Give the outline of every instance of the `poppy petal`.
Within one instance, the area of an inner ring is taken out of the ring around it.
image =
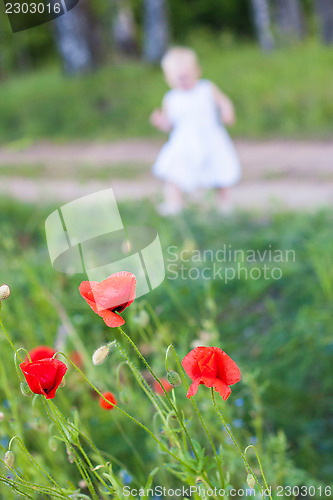
[[[88,298],[96,303],[97,307],[100,309],[113,309],[120,307],[123,309],[132,303],[135,297],[135,287],[136,281],[134,275],[131,273],[127,273],[130,275],[112,275],[105,280],[95,285],[88,294]]]
[[[95,281],[82,281],[80,285],[79,286],[79,291],[82,297],[86,299],[87,296],[91,290],[93,286],[94,286],[99,282]]]
[[[19,365],[31,390],[36,394],[43,394],[48,399],[53,399],[58,388],[67,370],[66,364],[57,359],[49,358],[45,358],[34,362],[24,362]]]
[[[193,396],[197,394],[198,388],[200,384],[200,379],[198,379],[194,381],[190,386],[186,396],[188,397],[186,398],[191,398]]]
[[[108,327],[117,327],[121,326],[125,324],[125,320],[119,315],[118,314],[108,310],[103,310],[100,315],[98,312],[97,312],[103,319],[105,323]]]
[[[235,384],[241,380],[241,373],[236,363],[223,351],[219,350],[217,354],[217,368],[218,378],[224,381],[227,385],[231,385]]]

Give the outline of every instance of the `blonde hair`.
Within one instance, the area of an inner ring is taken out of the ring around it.
[[[161,66],[164,73],[166,74],[171,71],[178,70],[185,66],[190,65],[196,72],[200,73],[200,68],[197,56],[195,52],[191,49],[186,47],[179,47],[170,48],[163,57],[161,61]]]

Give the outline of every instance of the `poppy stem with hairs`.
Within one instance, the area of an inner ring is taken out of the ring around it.
[[[0,303],[0,325],[7,339],[17,356],[22,363],[23,361],[14,345],[9,336],[3,324],[1,314],[1,300]]]
[[[178,410],[172,401],[170,397],[160,380],[156,375],[136,345],[130,337],[123,331],[121,327],[117,327],[120,332],[131,345],[148,370],[154,378],[160,385],[168,401],[175,413],[178,419],[180,424],[184,431],[191,445],[194,454],[197,460],[199,460],[199,457],[196,451],[191,439],[185,426],[179,414]]]
[[[214,392],[214,388],[212,386],[211,391],[213,405],[220,419],[224,426],[226,431],[233,442],[239,454],[244,462],[247,472],[252,475],[259,489],[260,494],[264,500],[265,500],[265,496],[264,496],[262,488],[257,478],[247,460],[245,456],[242,452],[237,442],[229,428],[224,418],[218,408],[216,404]]]
[[[186,428],[177,408],[174,404],[164,387],[160,380],[156,375],[136,345],[130,337],[123,331],[121,327],[117,328],[127,341],[128,341],[144,364],[156,381],[160,384],[163,391],[169,403],[174,411],[177,418],[191,446],[194,455],[197,461],[200,461],[196,450]],[[213,490],[214,489],[212,484],[205,475],[205,480]]]
[[[144,430],[158,443],[160,447],[177,461],[185,466],[192,474],[197,472],[190,466],[180,458],[178,457],[172,452],[156,437],[154,433],[149,430],[146,426],[129,414],[117,405],[115,408],[117,410],[136,424]],[[85,375],[71,360],[68,356],[59,350],[57,354],[61,354],[73,367],[73,368],[77,370],[85,381],[104,401],[109,402],[103,395]]]
[[[189,398],[197,414],[199,419],[211,445],[218,467],[220,476],[221,484],[221,488],[224,489],[225,483],[222,467],[221,461],[221,457],[219,457],[211,435],[200,412],[198,407],[195,402],[193,398]],[[169,372],[168,365],[168,356],[170,349],[174,354],[175,358],[183,382],[188,392],[189,386],[185,377],[183,373],[183,370],[181,365],[176,351],[173,345],[174,344],[170,344],[167,349],[166,353],[165,362],[166,372]]]

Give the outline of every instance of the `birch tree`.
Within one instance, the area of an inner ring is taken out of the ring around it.
[[[271,29],[270,15],[268,3],[268,0],[251,0],[251,2],[253,17],[257,38],[263,50],[270,51],[274,48],[275,44]]]
[[[333,44],[333,0],[316,0],[316,7],[320,28],[322,41],[326,44]]]
[[[276,24],[279,31],[283,36],[287,36],[289,38],[299,39],[302,37],[304,29],[304,22],[300,0],[274,0],[276,13]]]
[[[166,0],[144,0],[144,37],[143,54],[145,59],[150,62],[159,62],[166,50],[168,45],[169,37],[166,3]]]
[[[73,0],[72,3],[62,0],[66,13],[53,21],[55,41],[59,52],[62,58],[65,71],[68,74],[75,74],[85,72],[91,70],[96,64],[98,57],[98,37],[96,34],[96,29],[86,0],[80,0],[79,3]],[[57,0],[51,0],[55,4]]]

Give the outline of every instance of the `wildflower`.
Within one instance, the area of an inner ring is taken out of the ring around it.
[[[95,313],[102,317],[106,325],[110,327],[117,327],[122,325],[126,322],[119,314],[134,301],[136,280],[135,275],[129,272],[123,271],[111,275],[106,279],[100,282],[92,281],[83,281],[78,288],[81,295]]]
[[[168,381],[166,378],[161,378],[160,381],[162,383],[160,383],[156,380],[154,380],[153,387],[154,391],[158,394],[162,395],[164,394],[163,387],[164,388],[166,392],[170,392],[173,388],[173,387]]]
[[[240,418],[236,418],[238,419],[234,419],[233,422],[234,427],[241,428],[243,425],[243,420]]]
[[[182,361],[182,365],[185,371],[192,381],[192,383],[186,396],[190,398],[196,394],[200,384],[210,387],[214,387],[217,392],[222,396],[223,400],[227,399],[231,392],[230,386],[240,381],[241,377],[240,371],[237,365],[222,349],[215,347],[205,347],[201,346],[194,349],[187,354]]]
[[[244,403],[244,399],[242,398],[237,398],[235,402],[235,405],[238,407],[242,407]]]
[[[31,358],[31,363],[42,359],[48,358],[52,358],[56,353],[56,351],[52,348],[48,346],[44,345],[40,345],[29,351],[29,354],[30,358],[26,355],[25,362],[29,362],[30,361]]]
[[[0,286],[0,302],[8,298],[10,294],[10,289],[8,285],[5,284]]]
[[[131,475],[124,469],[121,469],[120,472],[120,476],[123,481],[126,485],[131,483],[133,479]]]
[[[32,392],[36,394],[42,394],[48,399],[53,399],[60,384],[67,370],[66,365],[58,359],[50,358],[46,358],[33,362],[24,362],[19,365]]]
[[[108,401],[109,402],[105,401],[106,400],[101,397],[100,400],[100,405],[103,409],[110,410],[114,409],[114,405],[115,407],[117,405],[117,401],[113,393],[109,392],[104,392],[103,395]]]

